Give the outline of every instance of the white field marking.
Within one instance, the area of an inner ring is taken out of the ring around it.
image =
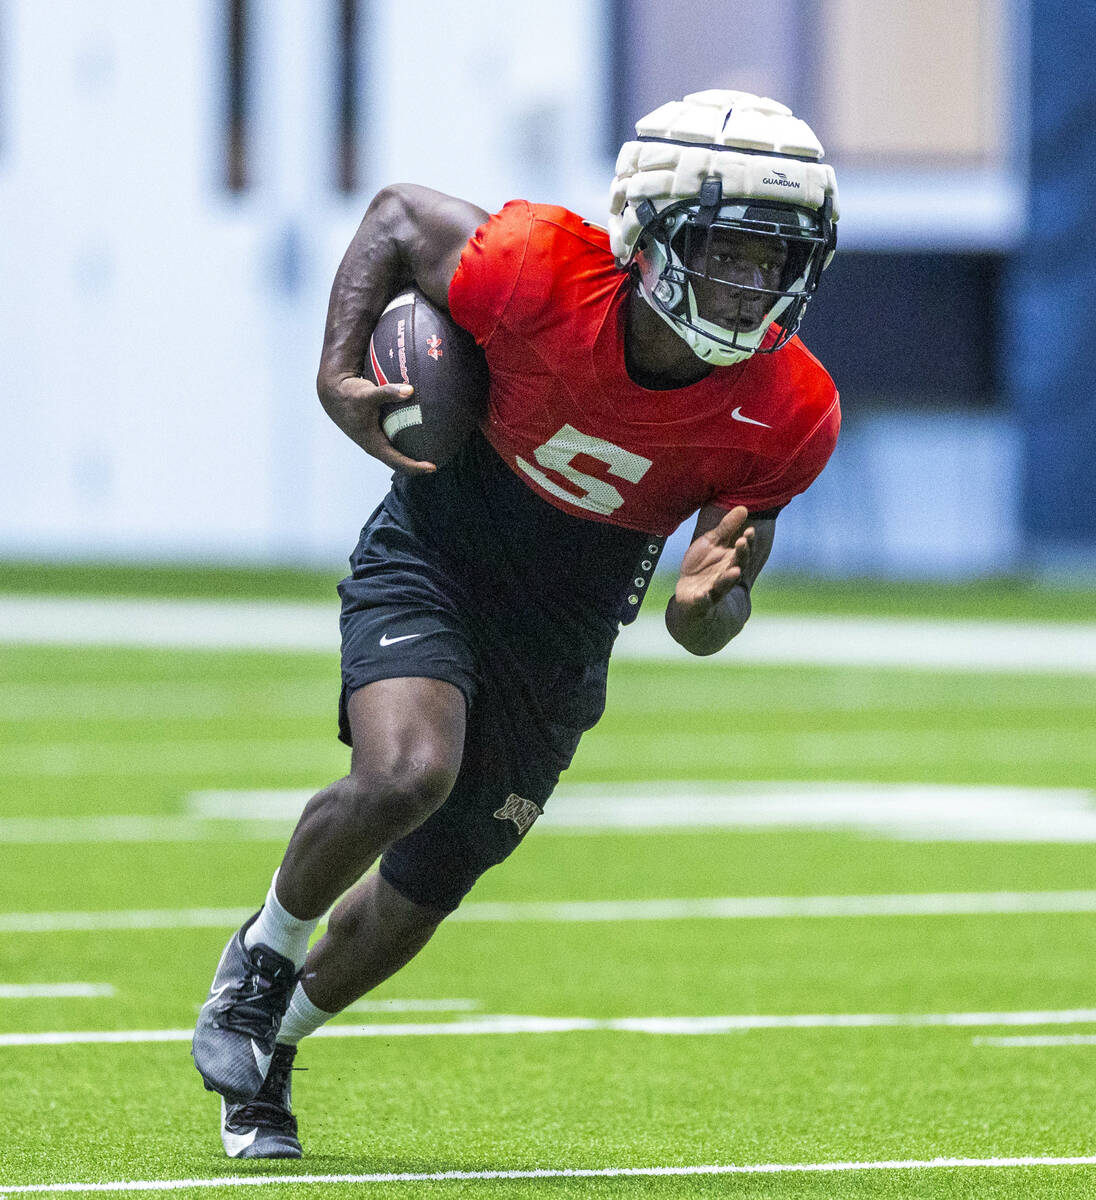
[[[470,902],[447,918],[452,922],[616,922],[706,919],[812,918],[1090,913],[1096,911],[1096,891],[1046,892],[931,893],[780,897],[747,897],[546,902],[542,901]]]
[[[327,1024],[316,1031],[312,1037],[343,1039],[404,1037],[557,1034],[581,1032],[614,1032],[685,1036],[707,1036],[763,1030],[842,1029],[929,1027],[1016,1027],[1096,1023],[1096,1009],[925,1014],[828,1014],[681,1016],[625,1018],[545,1017],[526,1015],[491,1014],[445,1022],[346,1024]],[[190,1041],[193,1029],[162,1030],[70,1031],[0,1034],[0,1047],[55,1046],[85,1044],[134,1044]]]
[[[262,820],[296,822],[315,791],[308,789],[287,788],[283,789],[221,789],[192,791],[184,797],[184,811],[191,819],[244,821],[249,820]]]
[[[122,815],[70,817],[0,817],[0,844],[92,844],[115,843],[179,843],[225,839],[236,841],[285,840],[285,822],[259,819],[234,823],[229,830],[224,823],[184,816]]]
[[[994,1037],[976,1037],[972,1039],[972,1044],[1007,1048],[1079,1046],[1096,1046],[1096,1035],[1033,1035],[1028,1036]]]
[[[734,643],[733,651],[710,660],[725,665],[739,664],[883,667],[959,671],[1096,674],[1096,625],[1081,623],[1064,624],[974,620],[929,620],[842,616],[790,616],[768,615],[758,610]],[[667,635],[660,618],[648,616],[623,629],[615,652],[618,657],[652,661],[696,661]]]
[[[77,983],[29,984],[0,984],[0,999],[85,998],[113,997],[117,992],[111,984]]]
[[[670,829],[750,829],[785,828],[854,830],[904,840],[999,841],[1079,843],[1096,842],[1096,793],[1086,789],[877,783],[785,782],[646,782],[627,785],[569,785],[555,794],[537,825],[538,834],[581,835],[653,833]],[[140,842],[182,842],[206,840],[278,840],[298,817],[312,794],[312,789],[200,790],[186,796],[183,815],[116,815],[0,818],[0,843],[18,844]]]
[[[759,610],[735,642],[734,652],[711,661],[730,666],[743,663],[911,667],[932,669],[1084,674],[1096,673],[1096,624],[1070,623],[767,615]],[[338,652],[337,606],[322,604],[39,596],[0,596],[0,636],[5,643],[136,646]],[[660,618],[650,613],[622,631],[616,651],[618,657],[654,661],[696,661],[667,635]]]
[[[33,933],[135,930],[150,930],[198,928],[234,929],[255,912],[255,906],[243,908],[208,908],[153,910],[127,910],[96,912],[56,912],[0,913],[0,933]]]
[[[316,773],[330,771],[332,739],[328,736],[239,740],[228,738],[188,739],[165,735],[159,738],[130,737],[124,740],[52,741],[41,743],[13,740],[0,758],[0,777],[25,779],[29,776],[63,779],[91,776],[114,781],[120,778],[173,778],[192,770],[219,774],[252,770],[284,770],[288,763],[311,765]]]
[[[644,833],[674,829],[722,829],[753,830],[775,828],[851,830],[902,840],[990,841],[1096,843],[1096,792],[1088,789],[855,782],[705,782],[648,781],[625,785],[571,784],[553,794],[536,832],[569,835]],[[307,790],[199,790],[186,796],[185,813],[194,818],[296,821],[312,793]]]
[[[0,1047],[17,1047],[47,1045],[56,1046],[82,1044],[137,1044],[186,1041],[193,1038],[193,1029],[185,1030],[137,1030],[115,1031],[51,1032],[21,1034],[17,1033],[0,1034]],[[0,1187],[0,1197],[5,1189]]]
[[[201,1188],[272,1186],[282,1185],[400,1183],[545,1179],[557,1178],[682,1177],[735,1175],[760,1175],[980,1168],[1018,1168],[1096,1165],[1096,1156],[1020,1156],[1016,1157],[939,1157],[928,1159],[802,1163],[714,1164],[655,1167],[547,1168],[525,1170],[447,1171],[416,1173],[335,1174],[226,1176],[202,1179],[129,1181],[19,1185],[0,1185],[0,1200],[9,1195],[40,1193],[173,1191]]]
[[[394,999],[361,999],[347,1006],[342,1012],[384,1013],[393,1012],[468,1012],[479,1010],[483,1004],[478,1000],[467,998],[413,999]]]
[[[1083,914],[1096,912],[1096,890],[1075,891],[877,894],[834,896],[780,896],[594,901],[562,901],[468,902],[446,919],[456,923],[587,922],[593,923],[697,919],[746,920],[761,919],[997,915]],[[238,926],[254,912],[253,907],[217,908],[0,913],[0,933],[63,933],[67,932],[214,928],[228,930]]]
[[[0,597],[0,637],[6,643],[53,645],[98,645],[142,647],[338,652],[337,602],[327,605],[296,603],[7,595]]]

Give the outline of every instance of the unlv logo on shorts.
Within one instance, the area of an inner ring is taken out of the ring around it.
[[[543,811],[536,803],[511,793],[502,807],[492,815],[497,819],[513,821],[517,827],[520,837],[524,835]]]
[[[427,339],[428,355],[436,361],[439,360],[443,353],[442,348],[442,339],[436,335],[432,335]]]

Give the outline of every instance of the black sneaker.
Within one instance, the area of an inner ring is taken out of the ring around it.
[[[271,1062],[280,1025],[289,1004],[299,974],[292,961],[262,944],[249,948],[244,946],[243,935],[259,914],[254,915],[230,940],[222,955],[207,999],[200,1012],[192,1043],[192,1056],[208,1090],[220,1093],[230,1104],[242,1104],[259,1093]]]
[[[221,1098],[221,1138],[227,1154],[230,1158],[272,1159],[301,1158],[302,1150],[297,1134],[297,1121],[291,1111],[291,1073],[297,1047],[283,1044],[275,1047],[267,1076],[258,1094],[245,1104],[232,1104]]]

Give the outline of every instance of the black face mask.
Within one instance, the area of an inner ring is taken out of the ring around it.
[[[666,262],[652,295],[664,314],[711,340],[734,351],[768,353],[783,347],[797,331],[833,242],[827,234],[825,216],[789,204],[751,204],[745,200],[705,206],[700,198],[671,205],[651,222],[647,231],[660,245]],[[757,333],[762,316],[779,325],[775,338],[762,345]],[[720,260],[733,261],[735,247],[748,246],[747,267],[722,265]],[[771,243],[771,255],[766,255],[766,243]]]

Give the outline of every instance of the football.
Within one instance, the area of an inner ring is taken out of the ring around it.
[[[488,376],[484,354],[470,334],[455,323],[448,313],[432,304],[417,288],[409,287],[394,298],[383,311],[370,338],[367,370],[376,385],[410,383],[415,390],[407,400],[386,404],[381,408],[381,425],[386,436],[399,451],[413,459],[441,465],[453,456],[487,412]]]

